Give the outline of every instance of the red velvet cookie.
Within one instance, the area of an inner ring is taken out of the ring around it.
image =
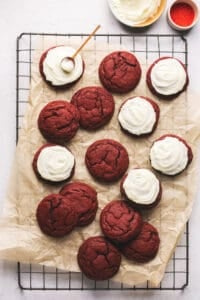
[[[38,118],[38,127],[40,131],[44,138],[51,142],[58,143],[64,143],[68,141],[73,138],[77,131],[79,127],[79,117],[80,119],[79,113],[76,107],[72,104],[66,101],[62,100],[56,100],[48,103],[41,111]]]
[[[38,205],[36,215],[39,226],[43,233],[53,237],[62,237],[71,232],[76,225],[78,216],[71,202],[60,194],[51,194],[44,198]]]
[[[153,100],[143,96],[136,96],[129,98],[123,102],[119,110],[118,119],[121,129],[125,132],[135,137],[142,137],[151,134],[156,128],[158,123],[160,112],[159,106]]]
[[[102,61],[99,67],[99,77],[104,87],[108,90],[112,92],[121,93],[126,93],[132,90],[136,87],[140,80],[141,76],[141,69],[140,64],[136,57],[132,53],[125,51],[115,51],[106,56]]]
[[[86,153],[85,158],[85,162],[88,169],[92,176],[99,180],[106,182],[110,182],[118,180],[126,171],[128,167],[129,163],[129,159],[128,154],[126,150],[119,142],[109,139],[102,139],[104,140],[99,140],[90,145]]]
[[[121,246],[121,250],[124,256],[129,259],[137,262],[144,263],[148,262],[153,259],[156,255],[158,251],[160,242],[160,240],[158,232],[156,228],[150,224],[146,222],[144,222],[141,230],[139,234],[136,238]]]
[[[171,57],[163,57],[158,59],[149,67],[149,68],[147,72],[146,79],[147,84],[151,92],[155,95],[164,99],[172,99],[176,97],[181,93],[186,90],[187,86],[188,86],[189,80],[188,74],[185,66],[181,61],[175,58]],[[177,72],[177,76],[175,73],[175,69],[174,71],[171,66],[166,67],[161,65],[160,70],[158,70],[155,75],[156,79],[156,87],[153,83],[152,76],[152,72],[157,64],[166,60],[168,59],[173,60],[173,61],[178,62],[179,67],[182,72]],[[181,77],[182,74],[185,78],[181,81],[182,75]]]
[[[174,134],[166,134],[157,139],[152,145],[150,151],[150,158],[151,166],[156,170],[163,174],[170,176],[174,176],[179,174],[185,170],[191,162],[193,158],[193,153],[191,148],[184,139]]]
[[[137,209],[150,209],[156,207],[159,203],[161,199],[162,193],[162,188],[161,183],[159,180],[150,170],[142,168],[136,168],[130,170],[122,179],[120,186],[120,190],[122,195],[128,200],[133,207]]]
[[[43,180],[48,183],[60,183],[70,179],[73,175],[75,166],[75,159],[73,155],[67,148],[60,145],[52,144],[45,144],[38,149],[34,156],[32,164],[33,169],[35,173],[38,178]]]
[[[97,197],[97,192],[90,186],[84,183],[80,182],[73,182],[68,184],[67,184],[61,189],[60,194],[68,198],[76,211],[78,215],[78,219],[77,226],[84,226],[89,224],[94,220],[97,210],[98,206]]]
[[[114,112],[114,103],[113,96],[107,91],[103,88],[98,86],[93,86],[89,87],[86,87],[79,90],[74,94],[72,98],[71,103],[75,105],[79,111],[80,115],[80,126],[86,129],[93,130],[98,128],[106,124],[111,118]]]
[[[128,202],[119,200],[114,200],[105,206],[101,213],[100,218],[100,224],[103,234],[108,238],[114,242],[119,243],[125,243],[138,235],[142,227],[142,223],[143,223],[141,215],[136,211],[133,208]]]
[[[80,247],[78,253],[78,258],[77,256],[79,266],[82,272],[89,278],[93,280],[106,280],[114,276],[118,271],[120,266],[121,260],[121,255],[119,251],[108,241],[104,237],[99,236],[95,237],[91,237],[84,241]]]
[[[61,45],[59,46],[52,47],[46,50],[41,56],[39,63],[39,70],[42,77],[46,83],[52,87],[57,88],[67,88],[78,81],[82,76],[84,72],[84,67],[85,69],[84,62],[79,54],[78,56],[75,60],[71,60],[70,64],[70,66],[72,62],[72,69],[66,71],[66,70],[62,69],[62,61],[64,57],[71,57],[72,55],[76,50],[70,47],[69,47]],[[50,61],[47,55],[51,54],[51,57],[54,52],[54,59],[50,58]],[[60,52],[63,48],[64,50],[63,54],[61,53]],[[45,68],[45,63],[47,63],[47,65]],[[56,53],[56,51],[59,51],[59,52],[60,53]],[[77,70],[77,67],[81,69]]]

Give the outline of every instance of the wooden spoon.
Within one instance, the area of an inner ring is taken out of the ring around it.
[[[97,30],[102,26],[98,25],[80,46],[71,57],[64,57],[61,62],[60,64],[62,69],[66,72],[71,72],[73,69],[75,65],[75,64],[74,60],[77,55],[88,42],[95,34],[97,31]]]

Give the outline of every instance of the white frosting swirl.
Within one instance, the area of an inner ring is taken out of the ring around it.
[[[109,0],[109,3],[112,10],[116,17],[124,23],[131,26],[143,23],[155,15],[160,5],[161,1],[162,0]]]
[[[179,173],[184,170],[187,165],[188,161],[188,150],[185,144],[176,138],[174,137],[165,137],[164,139],[156,141],[151,148],[150,153],[150,158],[152,167],[161,172],[167,175],[174,175]]]
[[[143,98],[139,97],[135,97],[131,99],[129,99],[122,105],[118,117],[118,119],[122,127],[129,132],[133,134],[138,135],[149,133],[151,132],[156,121],[156,114],[152,106],[148,101]]]
[[[163,95],[172,95],[182,91],[183,88],[186,82],[187,77],[186,72],[184,68],[178,60],[173,58],[168,58],[160,60],[159,60],[153,67],[150,74],[151,78],[151,81],[152,85],[157,92]]]
[[[40,153],[37,160],[37,169],[42,178],[46,179],[47,180],[58,182],[64,180],[65,180],[69,177],[70,177],[75,161],[74,157],[71,152],[64,147],[62,146],[56,146],[58,145],[54,146],[45,147]]]
[[[159,181],[156,177],[150,170],[146,169],[133,169],[129,171],[129,172],[123,183],[123,188],[125,192],[128,199],[138,204],[147,205],[151,204],[157,199],[160,189],[160,185]]]
[[[43,73],[45,74],[46,80],[50,81],[54,86],[58,86],[68,84],[75,81],[76,80],[80,77],[83,71],[83,62],[81,57],[78,53],[74,59],[74,68],[70,68],[72,69],[67,71],[63,68],[61,63],[64,58],[66,57],[70,57],[75,53],[75,49],[67,46],[59,46],[49,50],[43,62]]]

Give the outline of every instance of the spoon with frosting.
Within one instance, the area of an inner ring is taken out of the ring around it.
[[[88,42],[95,34],[100,27],[100,25],[98,25],[80,46],[71,57],[64,57],[61,62],[61,67],[64,71],[68,73],[72,72],[72,71],[75,67],[75,60],[74,60],[77,55]]]
[[[77,50],[71,47],[65,45],[53,47],[49,49],[43,53],[40,59],[39,66],[40,72],[43,78],[50,86],[55,87],[66,87],[71,86],[71,84],[77,81],[82,75],[84,71],[84,63],[80,54],[80,52],[82,49],[100,27],[99,24],[94,30],[81,45]]]

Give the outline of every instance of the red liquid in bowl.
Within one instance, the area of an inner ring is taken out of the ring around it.
[[[188,4],[183,2],[181,3],[182,2],[174,4],[171,8],[170,13],[171,18],[175,24],[185,27],[190,26],[193,22],[195,17],[195,13],[193,8]]]

